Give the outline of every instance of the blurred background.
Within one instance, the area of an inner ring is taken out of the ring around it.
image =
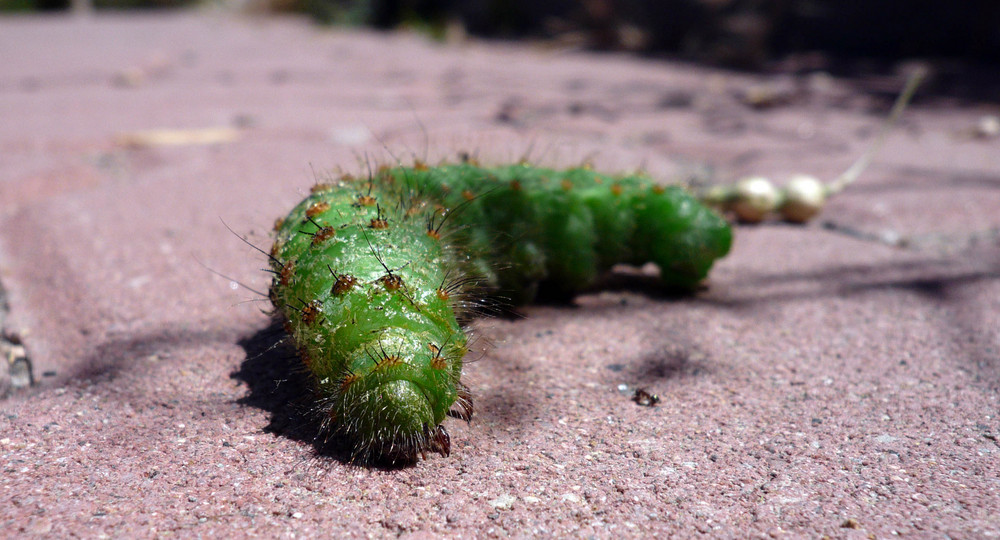
[[[931,57],[942,60],[997,64],[1000,59],[1000,2],[993,0],[966,0],[958,3],[935,0],[553,0],[0,0],[0,12],[79,10],[171,9],[201,5],[258,13],[304,13],[325,24],[367,26],[388,29],[405,27],[424,32],[436,39],[456,40],[468,35],[492,38],[545,40],[557,45],[670,56],[744,69],[762,69],[790,56],[805,69],[835,69],[837,60],[863,58],[871,64],[911,57]]]

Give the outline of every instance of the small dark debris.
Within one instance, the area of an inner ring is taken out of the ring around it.
[[[607,364],[606,368],[614,372],[620,372],[624,370],[625,366],[626,365],[618,363],[614,363],[612,364]]]
[[[652,407],[659,403],[660,399],[658,395],[649,392],[643,388],[637,388],[632,400],[640,406]]]
[[[685,109],[690,107],[694,104],[695,96],[693,92],[686,90],[671,90],[663,94],[658,101],[658,107],[662,109]]]
[[[5,333],[0,338],[0,355],[6,358],[5,366],[0,369],[0,396],[6,396],[10,391],[23,389],[35,385],[35,380],[31,361],[18,335]]]
[[[843,528],[856,529],[860,529],[861,527],[860,523],[854,518],[849,518],[843,522],[840,526]]]

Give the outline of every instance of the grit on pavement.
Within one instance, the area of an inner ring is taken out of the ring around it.
[[[738,226],[732,253],[715,266],[704,289],[683,298],[663,294],[640,275],[577,297],[571,305],[528,306],[516,317],[478,319],[465,377],[477,400],[472,423],[447,419],[453,451],[397,470],[363,468],[320,454],[299,428],[296,400],[307,392],[268,315],[266,258],[238,237],[267,250],[271,227],[325,174],[364,173],[370,164],[455,159],[466,151],[488,165],[522,159],[556,167],[588,163],[609,173],[643,168],[665,182],[694,170],[723,182],[758,173],[780,182],[797,172],[833,179],[868,148],[904,78],[887,76],[867,86],[825,75],[762,76],[618,54],[583,52],[546,44],[463,41],[441,45],[416,34],[321,28],[295,18],[233,16],[208,10],[168,14],[0,18],[0,268],[6,337],[24,342],[36,382],[22,389],[8,373],[0,408],[0,531],[17,536],[149,537],[456,536],[659,537],[704,534],[719,537],[996,537],[1000,530],[1000,138],[976,135],[976,123],[997,105],[917,99],[871,168],[811,224]],[[660,396],[656,406],[642,406],[631,399],[639,388]],[[772,105],[749,107],[747,96]]]

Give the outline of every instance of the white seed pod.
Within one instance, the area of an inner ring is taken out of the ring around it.
[[[781,193],[768,179],[758,176],[744,178],[736,183],[732,190],[731,207],[741,221],[752,223],[760,222],[771,212],[776,210],[781,201]]]
[[[783,201],[779,210],[785,220],[796,223],[805,223],[821,211],[824,205],[827,194],[826,186],[819,180],[812,176],[799,174],[792,177],[785,186]]]

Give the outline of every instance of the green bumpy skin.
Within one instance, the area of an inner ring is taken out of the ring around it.
[[[435,200],[455,214],[450,219],[460,225],[460,241],[475,260],[472,264],[493,289],[521,304],[531,302],[540,286],[565,297],[590,287],[615,264],[641,265],[653,261],[661,270],[661,281],[668,287],[691,289],[704,279],[716,259],[728,254],[733,237],[729,224],[682,187],[657,185],[650,178],[638,175],[614,177],[583,167],[560,171],[523,164],[486,168],[469,163],[432,167],[400,167],[379,171],[377,182],[402,184]]]
[[[347,186],[320,186],[276,226],[276,240],[270,256],[275,275],[269,297],[287,320],[287,327],[316,386],[322,419],[353,443],[353,458],[360,461],[410,461],[431,450],[447,455],[451,447],[448,435],[441,423],[454,403],[459,400],[459,416],[470,417],[473,405],[460,379],[467,338],[456,319],[449,293],[441,288],[458,263],[437,237],[427,234],[426,219],[422,214],[383,210],[382,203]]]
[[[451,440],[441,423],[449,413],[468,420],[473,412],[471,395],[459,379],[468,339],[458,320],[467,301],[469,283],[518,303],[531,302],[540,286],[568,295],[590,287],[614,264],[658,264],[665,285],[691,289],[705,277],[715,260],[729,252],[732,233],[727,223],[679,186],[663,187],[642,176],[610,177],[583,167],[560,171],[521,164],[489,168],[465,163],[428,167],[419,163],[412,167],[381,168],[371,179],[344,177],[334,184],[319,185],[276,226],[276,239],[271,251],[271,301],[287,320],[287,327],[314,382],[323,421],[348,439],[357,459],[367,461],[411,461],[431,450],[448,455]]]

